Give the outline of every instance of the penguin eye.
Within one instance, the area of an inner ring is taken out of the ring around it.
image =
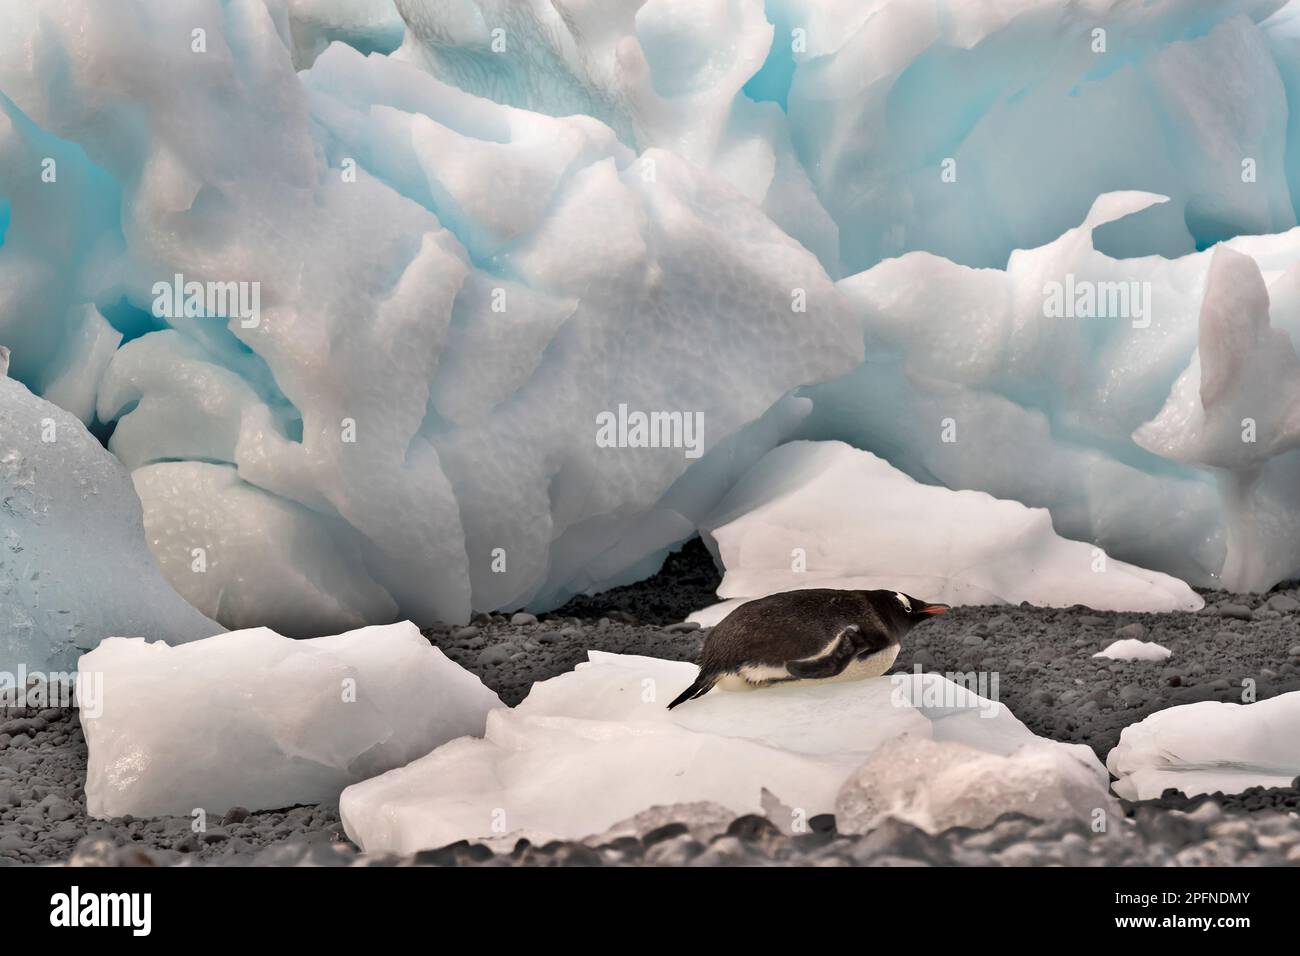
[[[906,611],[910,613],[912,609],[910,602],[904,594],[895,591],[895,596]]]

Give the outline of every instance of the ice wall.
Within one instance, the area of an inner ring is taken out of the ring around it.
[[[1195,351],[1211,242],[1242,233],[1230,246],[1259,263],[1273,328],[1296,334],[1293,284],[1296,134],[1287,119],[1300,88],[1294,8],[1273,0],[971,4],[828,0],[143,0],[117,5],[11,3],[0,45],[0,343],[12,349],[12,375],[85,421],[133,471],[156,558],[176,589],[228,625],[268,624],[299,637],[400,618],[462,620],[475,608],[553,607],[571,594],[648,575],[757,459],[790,437],[835,438],[875,452],[916,479],[1049,508],[1058,534],[1098,544],[1114,557],[1202,584],[1260,587],[1299,570],[1282,542],[1293,522],[1294,453],[1279,449],[1257,482],[1148,450],[1132,434],[1157,416]],[[1047,284],[1150,282],[1152,308],[1138,316],[1045,316]],[[596,420],[624,409],[701,420],[696,448],[602,447]],[[167,305],[158,289],[179,282],[204,294]]]
[[[1043,244],[1078,221],[1101,192],[1139,188],[1167,194],[1171,204],[1110,232],[1108,250],[1118,253],[1178,255],[1234,234],[1279,231],[1297,222],[1285,163],[1290,62],[1286,16],[1264,23],[1284,0],[1165,0],[1141,4],[1048,0],[984,3],[956,0],[615,0],[594,4],[564,0],[395,0],[408,28],[400,56],[475,94],[553,115],[585,113],[608,123],[628,145],[668,147],[727,176],[820,257],[832,273],[850,274],[907,251],[924,249],[968,265],[999,266],[1012,249]],[[1262,172],[1250,185],[1231,175],[1250,156]]]
[[[103,263],[68,255],[65,266],[93,300],[122,297],[130,337],[105,370],[96,406],[99,419],[118,423],[109,446],[136,470],[158,559],[182,593],[232,626],[269,622],[298,635],[397,617],[460,620],[476,607],[519,606],[544,593],[561,600],[579,582],[633,572],[694,530],[690,513],[652,507],[700,455],[694,486],[717,492],[736,455],[756,457],[782,434],[759,425],[760,448],[727,439],[799,384],[847,371],[862,356],[858,327],[817,260],[723,179],[660,149],[637,155],[591,117],[556,119],[480,100],[401,62],[335,44],[303,75],[293,73],[283,19],[259,2],[137,4],[111,16],[96,4],[74,3],[15,27],[45,57],[63,57],[83,32],[103,39],[68,59],[71,74],[52,92],[9,56],[0,84],[40,126],[77,141],[96,173],[120,188],[121,230],[108,229]],[[598,416],[621,408],[699,418],[694,448],[605,448],[596,441]],[[155,282],[256,282],[259,313],[158,315]],[[285,539],[268,547],[248,530],[272,514]],[[33,218],[49,211],[44,192],[23,189]],[[323,583],[359,567],[353,587],[339,591]],[[16,218],[3,253],[27,249]],[[194,548],[206,552],[205,578],[189,576]],[[30,150],[33,133],[15,125],[9,141]],[[299,614],[303,594],[321,598],[313,614]],[[137,111],[151,118],[145,127],[126,122]],[[204,30],[205,52],[195,52],[195,29]],[[292,563],[317,550],[321,562]]]
[[[1270,454],[1273,479],[1244,490],[1198,466],[1194,456],[1166,454],[1161,443],[1195,443],[1202,394],[1192,399],[1183,373],[1199,347],[1253,355],[1257,324],[1272,314],[1274,350],[1300,328],[1294,267],[1300,260],[1300,230],[1229,240],[1216,249],[1171,260],[1156,256],[1118,260],[1095,249],[1096,230],[1166,201],[1148,193],[1111,193],[1098,198],[1082,223],[1045,246],[1014,252],[1004,269],[975,269],[923,252],[910,253],[838,283],[863,318],[870,359],[847,377],[803,392],[815,405],[800,434],[806,437],[843,439],[876,452],[918,480],[980,491],[1050,510],[1058,534],[1095,543],[1120,560],[1174,574],[1194,584],[1264,589],[1298,570],[1286,535],[1296,503],[1285,477],[1299,460],[1279,438],[1291,399],[1287,380],[1234,373],[1234,387],[1252,389],[1219,417],[1237,424],[1220,435],[1231,446],[1213,466],[1237,462],[1244,468]],[[1262,445],[1241,428],[1246,405],[1252,407]],[[1238,276],[1217,276],[1212,262],[1233,255]],[[1150,426],[1167,400],[1175,404]]]

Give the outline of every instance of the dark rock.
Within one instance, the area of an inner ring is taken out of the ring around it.
[[[642,837],[641,843],[647,849],[657,843],[689,833],[689,828],[683,823],[670,823],[651,830]]]
[[[733,821],[726,830],[726,834],[747,841],[751,841],[780,836],[780,832],[776,826],[765,817],[754,814],[749,814],[740,817]]]

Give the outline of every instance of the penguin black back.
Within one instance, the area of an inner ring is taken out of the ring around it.
[[[897,591],[876,590],[804,589],[773,594],[741,605],[716,626],[706,638],[701,654],[699,675],[689,687],[668,705],[669,709],[709,692],[722,679],[733,677],[753,688],[797,680],[853,679],[856,675],[873,676],[872,670],[888,657],[879,674],[891,664],[901,638],[917,623],[949,609],[945,605],[931,604]]]

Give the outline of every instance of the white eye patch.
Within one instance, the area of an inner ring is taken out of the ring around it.
[[[912,609],[910,602],[906,596],[899,592],[895,592],[895,596],[904,609],[910,613]]]

